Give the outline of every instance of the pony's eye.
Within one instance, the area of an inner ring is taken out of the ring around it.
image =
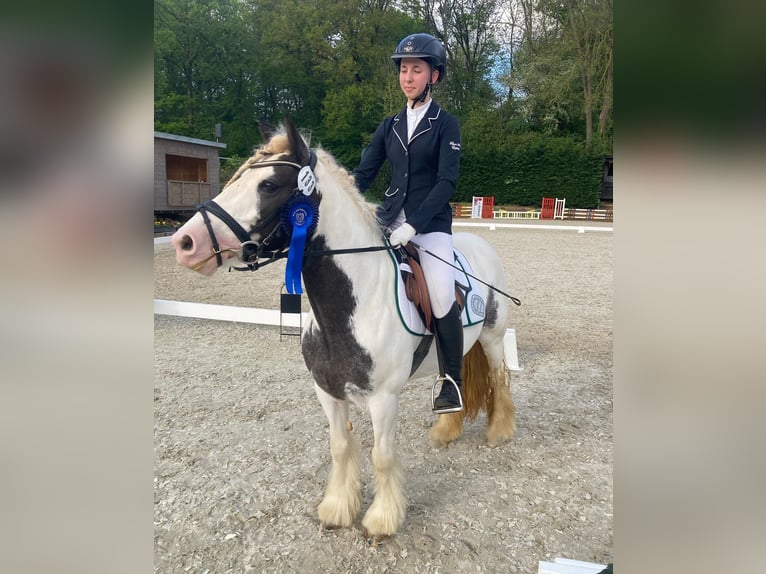
[[[263,181],[259,184],[260,191],[268,193],[273,193],[277,191],[279,187],[276,182],[267,179]]]

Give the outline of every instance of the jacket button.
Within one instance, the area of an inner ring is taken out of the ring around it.
[[[406,179],[408,177],[408,173],[405,173],[404,176]]]

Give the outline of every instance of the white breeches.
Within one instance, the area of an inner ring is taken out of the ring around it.
[[[442,259],[442,261],[420,250],[420,261],[429,291],[433,313],[436,318],[443,318],[452,307],[455,301],[455,289],[454,268],[445,262],[454,263],[452,235],[446,233],[434,232],[423,234],[416,234],[412,241]]]
[[[439,232],[416,234],[413,238],[412,242],[435,254],[443,261],[419,250],[421,265],[429,291],[431,301],[432,311],[435,318],[442,318],[449,312],[455,301],[455,289],[454,268],[444,261],[454,265],[453,243],[451,234]],[[388,229],[392,231],[398,227],[405,221],[406,217],[403,209]]]

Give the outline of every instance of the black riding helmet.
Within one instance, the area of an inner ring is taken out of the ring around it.
[[[408,36],[401,40],[397,47],[395,52],[391,57],[399,68],[401,59],[406,58],[419,58],[428,61],[431,66],[439,71],[439,76],[437,82],[442,81],[446,73],[446,51],[444,46],[438,39],[431,35],[426,33],[416,33]]]
[[[446,73],[446,51],[444,45],[432,35],[425,33],[417,33],[406,37],[400,41],[392,57],[399,70],[402,58],[419,58],[427,61],[432,68],[439,71],[437,83],[441,81]],[[412,107],[415,107],[416,102],[424,102],[432,88],[430,80],[422,94],[413,100]]]

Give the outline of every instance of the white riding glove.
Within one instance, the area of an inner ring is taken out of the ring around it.
[[[389,240],[392,246],[406,245],[414,236],[416,234],[416,230],[409,224],[405,222],[391,233]]]

